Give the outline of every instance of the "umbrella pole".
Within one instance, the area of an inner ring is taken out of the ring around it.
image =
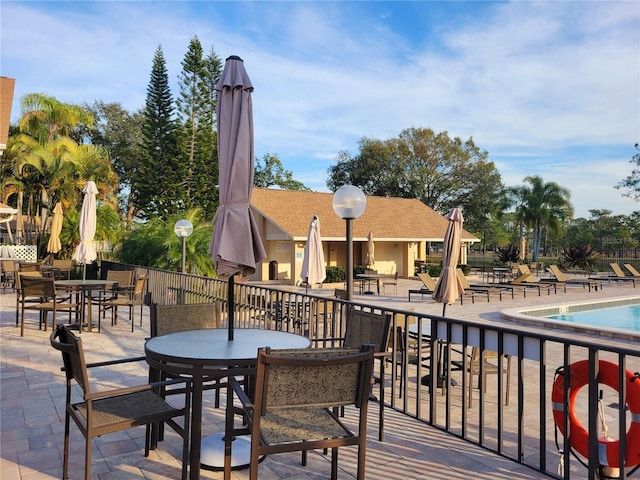
[[[235,313],[234,290],[234,276],[235,275],[231,274],[228,281],[228,340],[231,341],[234,339],[234,319]]]

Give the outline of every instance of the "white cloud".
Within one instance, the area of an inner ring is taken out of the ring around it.
[[[292,2],[131,2],[37,3],[3,2],[2,31],[2,74],[16,78],[16,96],[41,90],[67,102],[118,101],[131,111],[143,106],[155,48],[162,44],[175,97],[181,61],[190,40],[197,33],[207,53],[212,46],[222,58],[234,53],[243,57],[255,87],[254,106],[257,155],[276,153],[299,180],[315,189],[325,189],[326,170],[341,149],[355,153],[360,137],[389,138],[410,127],[427,127],[465,138],[471,135],[478,146],[489,151],[507,184],[519,183],[526,174],[539,174],[547,181],[561,181],[572,190],[577,213],[592,208],[610,208],[620,214],[637,209],[612,188],[628,172],[633,144],[640,140],[640,15],[635,2],[525,2],[494,3]],[[581,155],[566,155],[569,150],[590,151],[588,168]],[[14,103],[14,120],[20,108]]]

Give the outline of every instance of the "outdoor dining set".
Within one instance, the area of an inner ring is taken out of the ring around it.
[[[181,478],[199,479],[201,469],[223,470],[225,479],[229,479],[232,469],[250,468],[250,478],[257,479],[260,459],[265,455],[300,450],[304,466],[308,450],[331,449],[331,479],[338,479],[338,447],[353,445],[358,449],[357,478],[364,479],[367,425],[367,407],[372,395],[372,385],[378,386],[378,398],[385,398],[385,365],[390,358],[391,316],[350,308],[348,326],[338,346],[328,347],[312,346],[309,336],[262,328],[238,328],[230,340],[228,326],[220,324],[215,302],[176,305],[152,304],[150,308],[151,336],[144,344],[145,356],[90,364],[84,360],[81,338],[65,323],[57,325],[51,334],[51,345],[62,353],[67,382],[64,452],[64,479],[68,471],[70,448],[70,424],[72,419],[85,437],[85,479],[91,476],[91,442],[94,437],[146,424],[145,456],[164,438],[164,425],[169,426],[183,438]],[[146,360],[149,366],[149,383],[107,391],[92,391],[87,370],[102,367],[113,368],[124,363]],[[202,422],[203,408],[208,401],[203,393],[214,391],[211,401],[214,408],[220,407],[221,398],[226,398],[224,431],[203,437]],[[383,441],[384,401],[379,401],[378,436]],[[341,413],[346,408],[357,412],[358,420],[355,425],[344,420]],[[79,401],[73,393],[76,384],[83,389],[83,397]]]

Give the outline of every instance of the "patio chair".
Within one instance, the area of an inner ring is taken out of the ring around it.
[[[399,392],[398,397],[402,398],[404,381],[406,375],[406,368],[410,365],[417,365],[422,362],[426,362],[430,357],[430,343],[421,339],[420,337],[409,335],[407,331],[409,326],[417,324],[417,317],[400,313],[394,314],[395,324],[395,328],[393,336],[393,340],[394,347],[392,355],[387,358],[387,362],[391,362],[396,369],[396,375],[399,367],[400,373],[395,376],[399,377]],[[421,365],[428,369],[428,364]]]
[[[436,287],[436,283],[434,278],[427,273],[418,273],[418,277],[422,283],[421,289],[410,289],[408,292],[408,301],[411,301],[411,294],[420,294],[422,297],[426,294],[432,294]]]
[[[378,424],[379,430],[378,440],[383,442],[384,434],[384,412],[385,390],[385,367],[386,359],[391,353],[389,351],[391,335],[390,314],[378,314],[357,309],[351,307],[348,313],[344,340],[342,346],[355,348],[364,344],[368,344],[375,345],[374,356],[379,362],[379,374],[373,378],[373,383],[379,385],[379,420]]]
[[[106,280],[110,282],[115,282],[108,285],[102,290],[97,291],[95,295],[92,298],[92,302],[98,305],[99,314],[102,313],[102,318],[105,318],[107,310],[115,308],[111,305],[106,305],[107,302],[117,299],[119,294],[130,292],[133,287],[134,289],[134,270],[108,270],[106,276]]]
[[[134,307],[140,305],[140,326],[142,326],[143,309],[146,291],[147,275],[138,275],[135,282],[134,288],[119,294],[118,297],[103,303],[103,308],[112,308],[112,325],[117,325],[117,307],[128,307],[129,311],[129,320],[131,323],[131,331],[134,332]],[[98,316],[98,331],[100,331],[100,316]]]
[[[94,364],[86,364],[81,338],[77,337],[65,326],[60,325],[51,333],[50,344],[62,353],[66,383],[66,399],[63,462],[63,479],[68,479],[70,436],[70,422],[71,418],[85,438],[85,458],[84,479],[89,480],[91,476],[92,440],[96,437],[129,429],[138,426],[146,425],[145,446],[145,458],[149,455],[151,435],[151,425],[158,422],[163,422],[169,425],[183,438],[182,459],[182,479],[187,479],[190,397],[190,381],[183,379],[106,390],[100,389],[95,391],[91,389],[89,379],[89,369],[96,367],[107,367],[111,369],[116,365],[138,361],[143,361],[145,357],[140,357],[101,362]],[[184,407],[176,407],[166,402],[158,393],[160,388],[176,384],[185,385]],[[72,387],[74,383],[82,390],[82,401],[74,403],[72,399]],[[182,426],[174,419],[182,416]]]
[[[54,259],[51,261],[52,271],[53,275],[56,280],[69,280],[71,276],[71,272],[73,268],[73,260],[69,259]]]
[[[386,277],[383,277],[382,283],[383,295],[386,295],[386,287],[391,287],[391,285],[394,289],[394,293],[397,293],[398,277],[398,273],[397,271],[394,275]]]
[[[39,329],[44,325],[44,330],[47,331],[47,325],[48,313],[52,311],[52,328],[56,327],[56,316],[58,311],[73,312],[77,311],[79,304],[71,302],[70,297],[60,297],[56,290],[54,278],[35,275],[25,275],[24,273],[19,275],[20,279],[20,336],[24,336],[25,311],[30,310],[34,310],[39,312]],[[26,272],[39,274],[41,272]]]
[[[457,361],[452,361],[452,363],[461,369],[465,369],[469,374],[468,389],[468,408],[472,408],[473,400],[474,376],[478,376],[480,394],[482,395],[487,390],[487,375],[493,375],[502,374],[506,376],[505,395],[505,406],[509,403],[511,355],[503,355],[503,359],[507,361],[505,366],[503,360],[498,358],[498,353],[494,351],[486,350],[481,353],[480,347],[472,347],[471,353],[463,362]]]
[[[258,350],[254,400],[250,399],[243,387],[232,375],[229,379],[230,390],[229,398],[236,394],[242,405],[240,411],[229,401],[227,408],[225,435],[227,448],[233,449],[233,435],[251,433],[251,446],[249,479],[255,480],[259,478],[260,459],[263,455],[297,451],[302,451],[302,464],[306,465],[307,450],[331,449],[331,480],[338,480],[338,448],[346,446],[358,446],[356,479],[365,480],[365,470],[368,398],[372,372],[373,348],[369,345],[358,348],[274,350],[262,348]],[[339,417],[338,410],[347,406],[355,407],[358,412],[357,426],[353,428],[346,425]],[[234,429],[234,416],[240,412],[247,425],[245,428]],[[230,455],[225,468],[224,478],[228,480],[231,472]]]
[[[593,279],[583,278],[570,277],[565,273],[560,270],[557,265],[550,265],[547,269],[548,272],[552,274],[557,281],[565,283],[567,285],[580,285],[584,287],[588,287],[589,293],[593,287],[597,291],[599,287],[602,288],[602,281]]]
[[[15,289],[16,277],[16,269],[14,260],[5,260],[7,259],[1,261],[0,265],[1,267],[2,281],[3,291],[6,291],[7,287]]]
[[[216,303],[209,303],[168,305],[150,304],[150,331],[151,337],[161,336],[176,332],[205,329],[220,327],[220,304]],[[210,377],[203,377],[203,390],[215,389],[215,409],[220,407],[220,389],[225,385],[220,382],[220,375]],[[184,393],[184,388],[162,390],[162,396],[179,394]],[[159,376],[162,381],[168,378],[182,378],[177,375],[169,375],[165,373]],[[159,428],[159,440],[163,440],[163,428],[162,423]],[[158,377],[150,370],[150,379]],[[157,443],[155,437],[152,442],[153,447]]]

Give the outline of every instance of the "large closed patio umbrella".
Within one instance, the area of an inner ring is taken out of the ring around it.
[[[320,223],[318,217],[314,215],[309,226],[306,245],[305,245],[303,262],[301,272],[301,278],[306,282],[307,290],[309,285],[322,283],[326,277],[325,261],[320,230]]]
[[[253,86],[245,69],[243,61],[239,56],[231,56],[226,59],[224,68],[216,88],[218,93],[217,108],[219,181],[220,205],[213,220],[215,227],[209,250],[215,262],[218,276],[228,277],[229,284],[228,297],[228,320],[229,340],[233,340],[234,316],[234,275],[238,274],[245,275],[254,273],[257,263],[266,258],[266,254],[256,222],[250,210],[250,206],[254,177],[254,165],[252,96]]]
[[[79,227],[80,241],[73,255],[73,260],[80,264],[83,264],[83,281],[86,277],[86,265],[92,263],[96,260],[97,256],[94,240],[96,229],[96,195],[98,191],[95,182],[90,180],[83,189],[84,197],[80,217]]]
[[[47,246],[47,252],[54,254],[58,253],[61,249],[60,234],[62,229],[63,219],[63,210],[59,201],[54,208],[50,234],[49,240]]]
[[[462,211],[458,206],[450,210],[446,217],[449,221],[445,234],[443,245],[442,258],[442,272],[432,296],[435,301],[443,304],[443,316],[445,315],[446,305],[454,304],[457,298],[462,294],[464,290],[456,274],[456,270],[459,259],[461,244],[461,237],[463,221]]]

